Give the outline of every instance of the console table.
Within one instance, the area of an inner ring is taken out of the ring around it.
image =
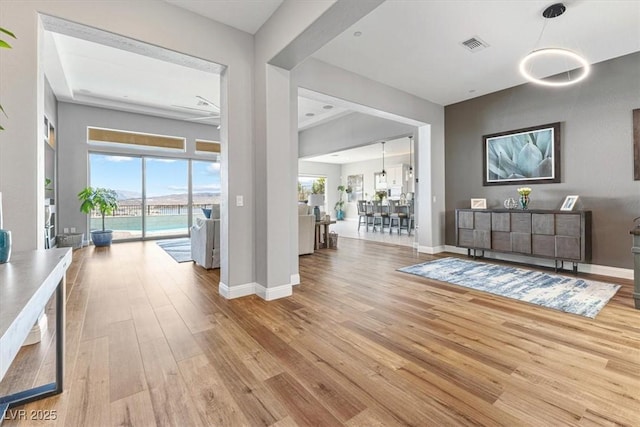
[[[573,263],[573,271],[577,274],[577,262],[591,262],[591,211],[526,210],[497,209],[493,210],[456,209],[456,246],[468,248],[468,256],[473,249],[474,258],[480,250],[483,256],[485,251],[518,254],[553,259],[557,270],[559,261],[562,266],[565,260]]]
[[[328,248],[329,230],[329,226],[332,224],[336,224],[336,220],[323,220],[315,222],[315,240],[314,249],[316,250],[320,248]],[[322,225],[325,228],[323,234],[320,229]],[[324,237],[324,242],[322,242],[321,235]]]
[[[65,274],[72,260],[72,248],[65,248],[13,253],[9,263],[0,264],[0,380],[3,378],[36,321],[54,292],[56,296],[56,378],[55,382],[6,396],[0,396],[0,425],[7,409],[60,393],[63,389],[64,359],[65,301]]]

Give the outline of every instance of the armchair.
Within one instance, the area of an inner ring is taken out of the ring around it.
[[[191,254],[194,261],[199,265],[207,269],[220,268],[220,219],[208,219],[196,218],[196,222],[191,228]]]
[[[314,253],[315,233],[315,215],[310,212],[310,207],[305,204],[300,204],[298,207],[298,249],[299,255]]]

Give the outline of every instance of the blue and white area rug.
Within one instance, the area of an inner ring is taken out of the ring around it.
[[[175,260],[179,263],[185,262],[192,261],[191,249],[190,240],[189,238],[176,238],[178,239],[162,240],[155,242]]]
[[[497,265],[454,258],[446,258],[397,269],[400,271],[442,281],[523,301],[566,312],[594,318],[619,289],[619,285],[593,281],[501,265]]]

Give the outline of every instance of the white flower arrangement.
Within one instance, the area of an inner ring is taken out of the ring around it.
[[[518,194],[522,196],[528,196],[532,191],[532,189],[528,187],[522,187],[517,189]]]

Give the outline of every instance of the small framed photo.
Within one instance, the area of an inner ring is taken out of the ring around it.
[[[565,199],[560,209],[560,210],[565,211],[572,211],[579,197],[578,195],[567,195]]]
[[[483,199],[477,198],[472,198],[471,201],[471,209],[486,209],[487,205],[486,204],[486,199],[482,198]]]

